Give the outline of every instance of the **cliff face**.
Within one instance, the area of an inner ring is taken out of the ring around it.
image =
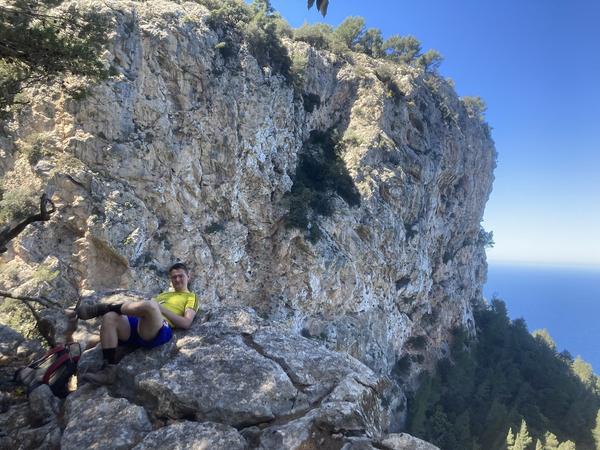
[[[2,287],[25,294],[43,294],[72,306],[79,287],[83,292],[124,287],[155,293],[166,289],[164,269],[177,258],[187,262],[193,270],[195,288],[207,306],[251,306],[262,314],[286,323],[293,332],[322,340],[329,348],[350,353],[377,373],[408,381],[445,352],[452,327],[473,328],[470,300],[479,299],[487,268],[479,226],[492,183],[495,152],[486,124],[470,116],[447,81],[407,66],[395,66],[388,78],[381,76],[383,63],[358,54],[347,60],[298,42],[284,41],[294,60],[306,62],[302,78],[295,85],[257,62],[241,37],[232,55],[220,51],[218,33],[207,24],[208,11],[200,4],[155,1],[150,4],[121,1],[77,2],[81,8],[99,8],[112,17],[114,28],[106,58],[118,71],[117,77],[89,88],[89,94],[78,101],[64,94],[63,85],[85,85],[86,81],[68,78],[59,83],[32,86],[26,93],[29,101],[7,126],[8,134],[1,139],[3,190],[51,193],[58,210],[48,224],[32,227],[13,242],[1,265]],[[340,196],[333,200],[333,215],[310,221],[310,230],[319,230],[320,240],[308,239],[309,232],[286,226],[289,193],[296,180],[296,165],[314,143],[315,132],[334,134],[341,159],[360,195],[360,205],[350,207]],[[39,274],[58,270],[62,276],[43,279]],[[32,148],[44,149],[32,157]]]

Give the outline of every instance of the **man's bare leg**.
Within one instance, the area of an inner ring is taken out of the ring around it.
[[[138,333],[141,338],[145,340],[151,340],[156,336],[162,327],[164,320],[157,302],[153,301],[141,301],[124,303],[121,308],[121,313],[128,316],[134,316],[139,318],[138,327]]]
[[[104,362],[105,362],[103,369],[99,372],[84,375],[83,379],[98,384],[112,384],[116,378],[116,350],[119,340],[123,341],[127,341],[132,333],[127,315],[138,317],[138,327],[137,332],[140,337],[145,340],[151,340],[157,335],[163,325],[163,318],[157,303],[153,301],[138,301],[125,303],[119,306],[116,312],[114,309],[103,314],[103,320],[100,332],[100,336]]]

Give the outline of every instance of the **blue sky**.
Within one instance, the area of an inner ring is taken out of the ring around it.
[[[488,0],[394,0],[331,0],[327,17],[323,19],[315,10],[306,10],[306,0],[272,0],[273,5],[295,28],[305,22],[326,22],[336,26],[348,15],[364,16],[367,26],[381,29],[385,37],[396,34],[417,36],[425,50],[434,48],[446,58],[439,72],[455,81],[458,95],[480,95],[488,105],[487,120],[492,127],[498,153],[498,164],[494,188],[486,208],[484,227],[494,232],[496,245],[487,253],[490,261],[549,263],[600,266],[600,48],[600,0],[506,0],[501,2]]]

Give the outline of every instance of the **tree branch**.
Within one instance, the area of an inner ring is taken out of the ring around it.
[[[21,296],[10,293],[11,292],[0,291],[0,297],[10,298],[18,300],[25,302],[42,304],[41,305],[48,308],[53,307],[61,308],[61,305],[57,302],[49,299],[45,297],[41,297]]]
[[[28,225],[34,222],[41,221],[48,221],[52,213],[54,213],[56,209],[54,203],[49,199],[45,193],[40,197],[40,213],[30,216],[13,228],[7,228],[1,231],[0,232],[0,255],[8,250],[6,246],[8,242],[20,234],[26,227]]]

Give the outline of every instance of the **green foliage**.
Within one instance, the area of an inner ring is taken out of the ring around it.
[[[36,326],[36,323],[29,308],[22,301],[6,298],[0,298],[0,326],[6,325],[7,326],[18,332],[28,339],[31,339],[40,341],[44,339],[40,334]]]
[[[386,63],[378,67],[375,71],[375,75],[381,82],[385,84],[388,90],[387,96],[392,98],[397,101],[401,100],[405,95],[396,81],[394,71],[393,65]]]
[[[383,43],[383,49],[387,58],[394,61],[408,64],[414,61],[421,51],[421,46],[419,41],[413,36],[407,36],[393,35]]]
[[[200,2],[209,8],[210,12],[207,22],[210,27],[220,32],[230,31],[227,29],[232,29],[241,33],[254,16],[254,11],[251,7],[241,0],[209,1],[204,0]]]
[[[422,68],[428,73],[436,73],[443,60],[442,56],[437,50],[431,49],[426,52],[418,57],[416,61],[418,66]]]
[[[269,66],[274,73],[283,75],[287,80],[291,82],[291,60],[286,49],[281,42],[281,37],[285,35],[291,36],[292,32],[290,28],[280,15],[274,11],[269,1],[265,0],[254,0],[250,6],[241,0],[228,0],[221,2],[213,3],[209,0],[202,1],[210,10],[210,15],[207,21],[210,27],[216,31],[220,41],[216,47],[226,59],[234,56],[238,50],[235,43],[242,37],[246,40],[250,53],[254,56],[261,67]]]
[[[573,372],[586,386],[593,387],[595,378],[592,368],[593,367],[579,356],[578,355],[571,365]]]
[[[481,97],[475,96],[465,96],[461,98],[461,100],[467,111],[467,114],[471,117],[479,119],[481,121],[485,121],[485,114],[487,107],[484,101]]]
[[[576,450],[576,446],[575,443],[569,440],[564,442],[563,442],[559,445],[558,450]]]
[[[457,333],[452,346],[451,359],[439,361],[435,376],[430,376],[409,401],[408,418],[408,431],[447,450],[483,448],[493,450],[505,450],[510,429],[518,431],[510,448],[531,448],[535,439],[543,440],[545,448],[558,448],[560,439],[566,449],[574,442],[581,448],[593,448],[594,439],[592,430],[596,424],[600,400],[597,390],[597,377],[589,372],[587,362],[573,362],[573,370],[565,358],[561,357],[542,340],[531,335],[523,320],[509,321],[503,301],[494,299],[489,306],[482,305],[474,311],[479,334],[476,342],[468,341],[463,333]]]
[[[366,54],[374,58],[381,58],[384,54],[383,43],[383,39],[382,34],[380,30],[376,28],[369,28],[360,37],[356,45],[356,50]]]
[[[33,280],[39,283],[46,282],[50,282],[56,278],[60,274],[60,270],[52,270],[52,268],[45,264],[41,264],[34,272],[32,275]]]
[[[493,231],[487,231],[482,227],[480,227],[477,240],[477,245],[483,246],[485,248],[491,248],[493,247],[495,243],[493,239]]]
[[[600,450],[600,409],[599,409],[596,416],[595,425],[594,429],[592,430],[592,434],[595,444],[595,448],[596,450]]]
[[[19,151],[25,154],[30,164],[34,165],[44,157],[51,154],[51,148],[55,147],[49,140],[49,136],[45,133],[33,133],[28,136],[27,137],[26,141],[21,143],[18,147]]]
[[[204,232],[208,234],[218,233],[219,232],[224,231],[225,227],[223,223],[216,221],[218,222],[214,222],[209,225],[205,227]]]
[[[317,10],[324,16],[326,15],[329,3],[329,0],[316,0]],[[315,4],[315,0],[308,0],[308,9],[313,8],[311,7]]]
[[[30,215],[35,214],[39,208],[39,200],[33,193],[23,189],[13,189],[3,193],[2,198],[0,201],[0,224],[3,224],[13,222],[20,222]]]
[[[514,444],[511,446],[507,446],[507,450],[526,450],[533,441],[533,440],[529,434],[526,423],[523,419],[521,423],[520,429],[514,439]]]
[[[61,3],[60,0],[41,0],[33,2],[25,0],[11,0],[0,7],[0,111],[5,114],[19,92],[30,83],[47,80],[59,74],[70,73],[89,77],[94,80],[104,79],[110,75],[99,56],[106,40],[107,19],[94,13],[78,11],[74,4],[58,13],[50,8]]]
[[[406,345],[411,348],[413,349],[420,350],[425,348],[426,346],[427,341],[425,337],[426,336],[412,336],[408,339],[407,340]]]
[[[550,335],[547,329],[543,328],[545,329],[541,329],[535,330],[531,333],[533,337],[539,340],[545,344],[550,349],[554,352],[556,352],[556,345],[554,341]]]
[[[313,242],[319,239],[319,232],[315,222],[319,216],[330,216],[334,213],[333,204],[333,195],[338,195],[351,207],[360,205],[360,196],[339,154],[342,150],[336,130],[330,130],[326,132],[313,131],[300,153],[299,160],[293,180],[292,190],[284,197],[289,210],[286,216],[286,226],[305,230],[309,233],[309,237]]]
[[[544,450],[558,450],[560,444],[557,438],[554,434],[550,432],[546,432],[544,435]]]
[[[312,25],[306,23],[294,30],[293,34],[294,40],[306,42],[316,49],[327,50],[331,50],[333,39],[333,27],[327,24],[319,23]]]
[[[290,73],[294,87],[300,92],[302,89],[305,81],[306,71],[308,65],[308,61],[305,55],[301,52],[297,52],[292,55],[291,62],[291,66]]]
[[[344,44],[348,49],[354,49],[359,42],[364,32],[365,20],[361,17],[355,16],[357,17],[352,16],[345,19],[334,31],[334,39]]]
[[[360,52],[377,59],[386,59],[394,63],[413,64],[430,73],[435,73],[442,61],[442,56],[435,50],[430,50],[421,55],[421,44],[415,37],[394,35],[384,41],[380,28],[365,28],[365,19],[358,16],[347,17],[336,29],[326,24],[319,24],[311,25],[306,23],[294,31],[293,36],[295,40],[303,41],[318,49],[328,50],[340,55],[345,55],[350,51]]]

